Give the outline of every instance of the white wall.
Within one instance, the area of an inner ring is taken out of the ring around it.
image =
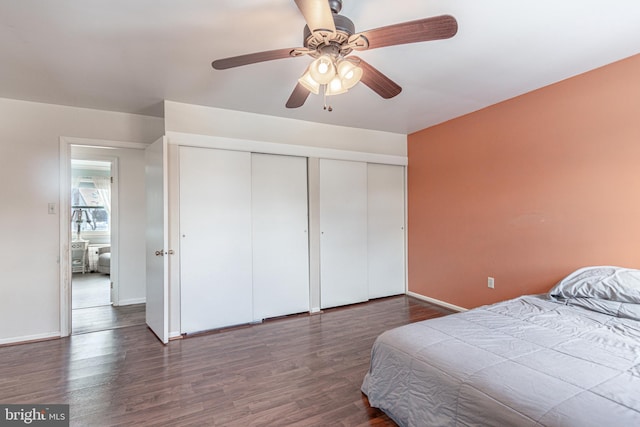
[[[72,157],[91,158],[98,156],[113,157],[118,159],[118,175],[115,183],[118,187],[118,258],[117,276],[119,293],[118,297],[119,305],[135,304],[144,302],[146,290],[145,283],[145,253],[146,249],[145,238],[146,217],[145,194],[145,153],[143,149],[116,148],[74,147],[72,149]]]
[[[318,217],[314,213],[317,208],[319,175],[317,169],[319,157],[397,164],[406,164],[407,146],[407,135],[307,122],[303,121],[173,102],[165,100],[165,132],[169,139],[169,173],[170,247],[177,252],[170,262],[170,313],[169,326],[170,336],[179,336],[180,329],[179,252],[179,197],[177,150],[176,145],[188,145],[242,150],[276,154],[299,155],[309,158],[310,242],[310,266],[311,310],[319,310],[319,232]]]
[[[30,102],[0,98],[0,235],[3,243],[0,247],[0,344],[59,336],[60,330],[59,227],[59,157],[60,137],[71,137],[147,143],[151,143],[167,132],[179,132],[269,143],[369,153],[385,156],[406,156],[406,135],[312,123],[165,101],[165,119],[145,116]],[[179,288],[171,287],[170,331],[179,331]],[[47,203],[55,203],[58,211],[54,216],[47,213]],[[169,199],[175,205],[175,193]],[[177,283],[173,270],[172,284]]]
[[[59,238],[59,145],[61,136],[149,143],[164,135],[163,119],[159,118],[5,99],[0,97],[0,234],[2,241],[0,248],[0,344],[10,342],[58,336],[60,327]],[[53,216],[47,213],[47,203],[55,203],[58,210]]]

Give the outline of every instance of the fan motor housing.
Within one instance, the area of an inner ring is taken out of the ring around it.
[[[347,54],[342,47],[342,45],[347,43],[350,36],[355,33],[355,25],[350,19],[345,16],[334,14],[333,16],[336,29],[336,33],[330,36],[326,40],[320,37],[316,37],[311,32],[307,24],[305,25],[303,33],[304,47],[323,53],[324,50],[331,50],[327,47],[332,45],[343,51],[343,54]]]
[[[342,0],[328,0],[331,11],[335,14],[337,14],[341,11],[342,7]]]

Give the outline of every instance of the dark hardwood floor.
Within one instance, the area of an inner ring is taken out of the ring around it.
[[[76,309],[72,310],[72,334],[80,334],[139,325],[145,325],[145,303],[114,307],[110,305]]]
[[[62,339],[11,346],[0,347],[0,403],[70,403],[71,426],[391,426],[396,425],[380,411],[369,407],[359,388],[369,365],[371,347],[376,337],[385,330],[408,323],[452,313],[448,310],[405,296],[398,296],[326,311],[317,315],[299,315],[173,341],[164,347],[145,326],[135,326],[77,335]]]
[[[72,279],[72,334],[80,334],[105,330],[145,324],[145,304],[138,304],[122,306],[111,306],[110,279],[108,275],[97,273],[74,273]]]

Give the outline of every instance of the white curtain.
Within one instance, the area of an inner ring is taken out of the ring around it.
[[[110,195],[111,185],[111,177],[93,176],[92,179],[96,188],[98,191],[103,201],[105,210],[106,210],[110,218],[111,212],[111,199]]]
[[[72,198],[71,203],[73,205],[78,204],[78,197],[77,190],[79,183],[81,179],[81,177],[76,175],[72,175],[71,181],[72,180],[71,186],[72,190]],[[75,192],[73,191],[75,188]]]

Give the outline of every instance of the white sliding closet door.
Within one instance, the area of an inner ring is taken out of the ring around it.
[[[309,270],[308,237],[307,168],[306,158],[276,155],[252,154],[252,213],[253,235],[253,264],[254,320],[258,321],[267,318],[309,311]]]
[[[404,167],[400,166],[377,164],[368,164],[368,261],[369,299],[401,294],[405,293],[405,230]]]
[[[325,308],[361,302],[368,300],[367,263],[367,163],[320,159],[320,223],[321,237],[320,241],[321,307]]]
[[[181,312],[181,333],[190,333],[238,324],[252,322],[251,170],[251,153],[204,148],[180,147],[180,218]]]

